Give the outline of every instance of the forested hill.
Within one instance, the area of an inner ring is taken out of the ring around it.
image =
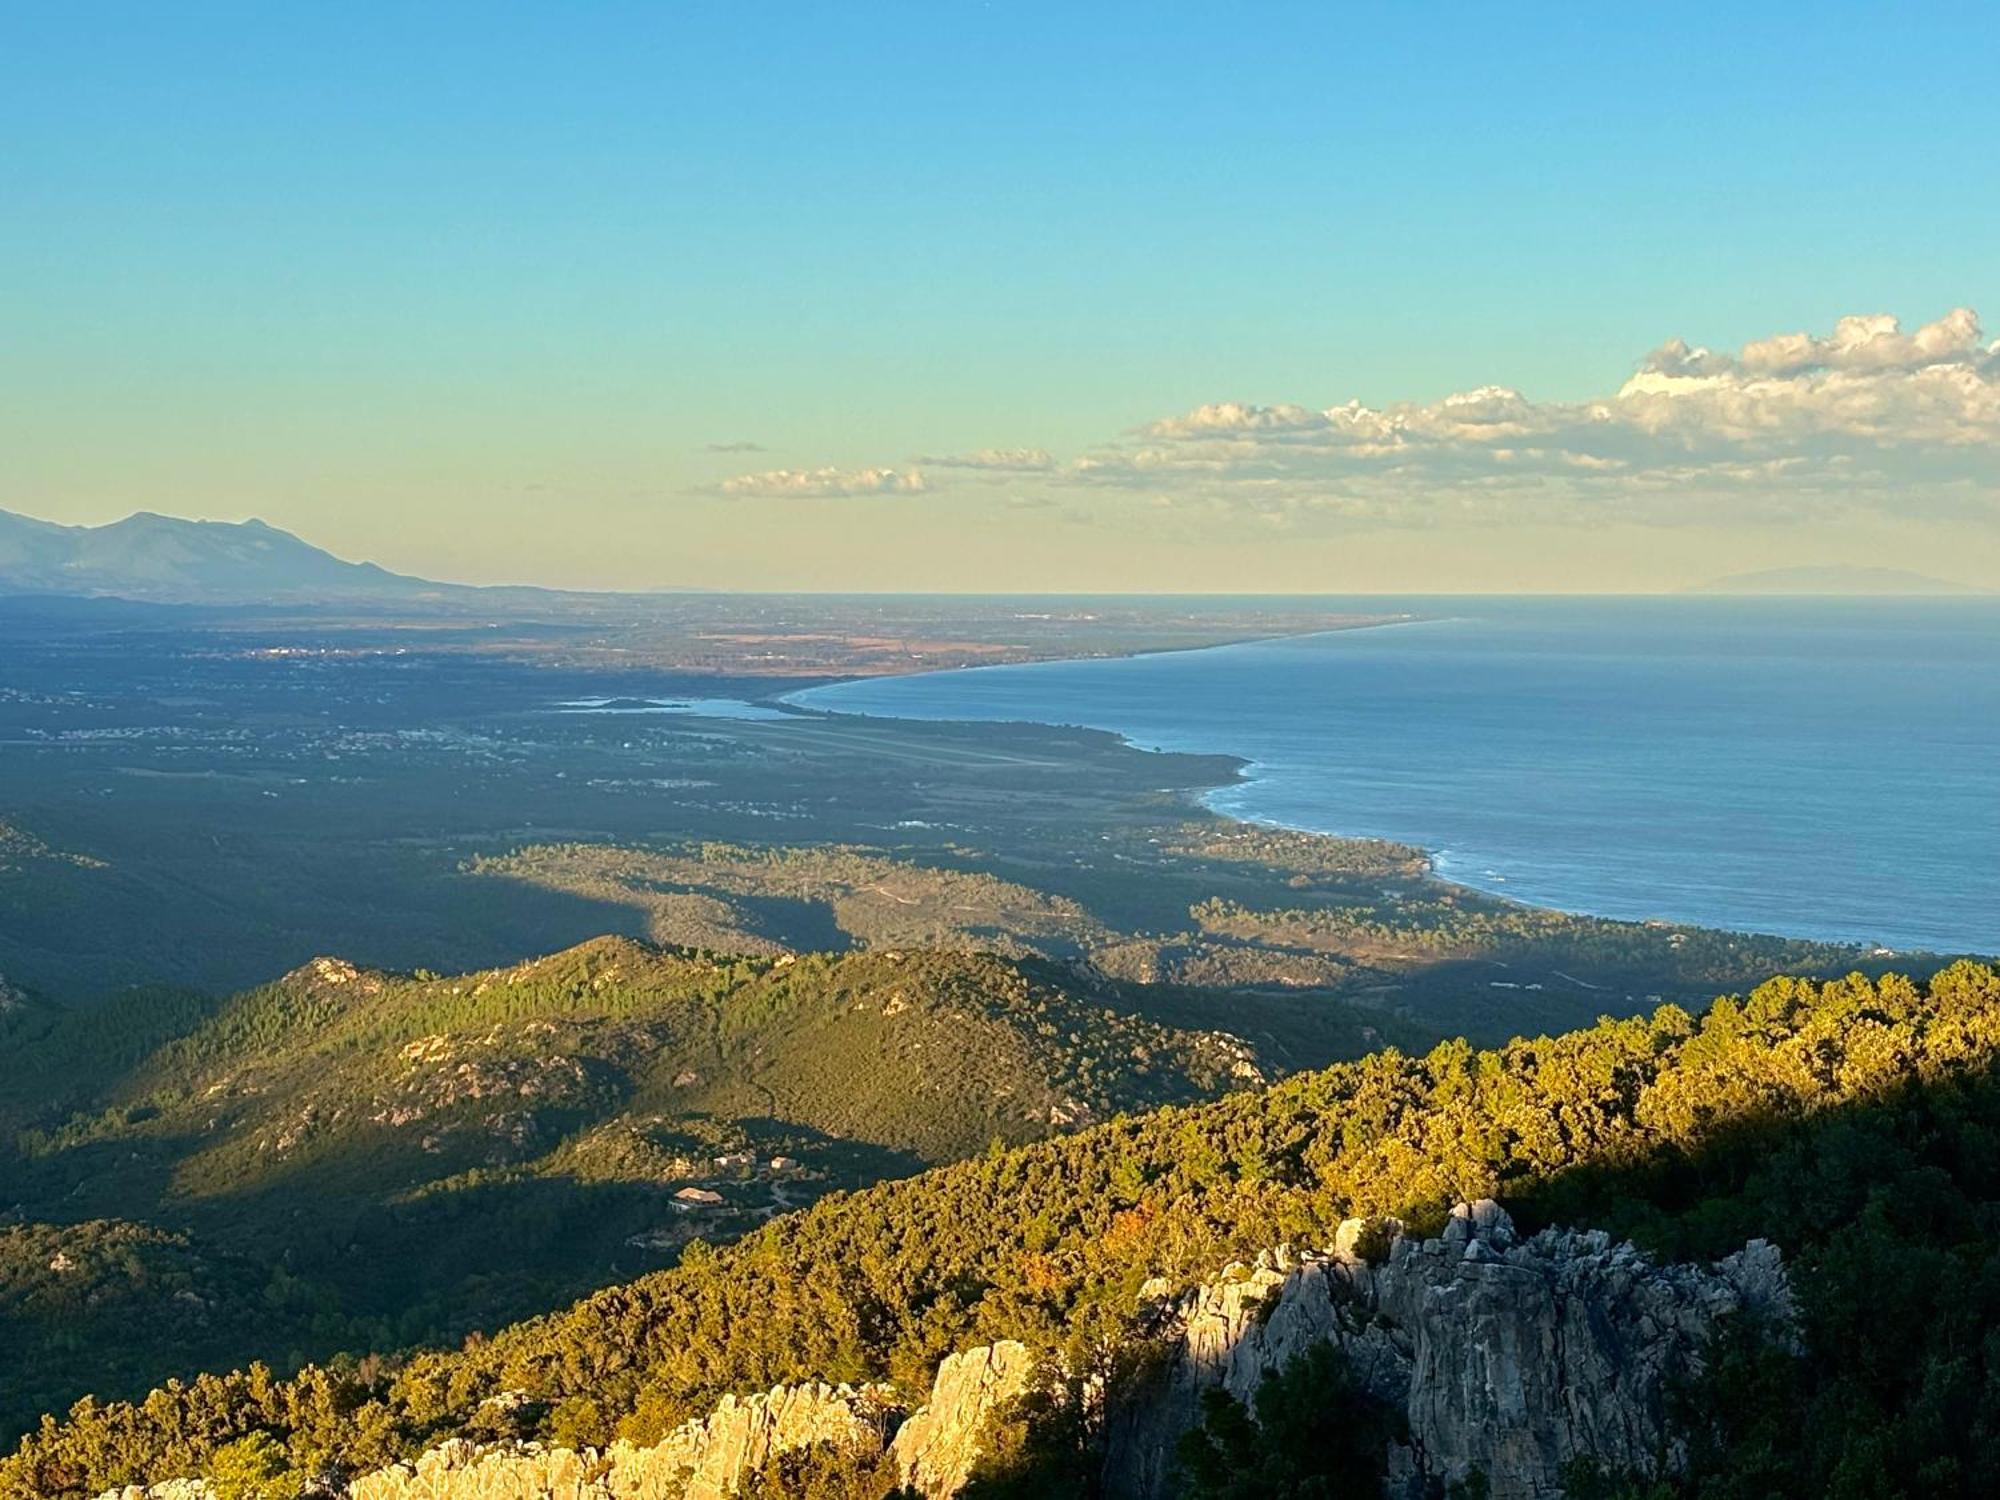
[[[1193,1097],[1224,1083],[1259,1080],[1248,1044],[1216,1033],[1186,1032],[1118,1012],[1002,958],[926,951],[736,957],[607,938],[508,968],[460,976],[386,974],[325,957],[193,1020],[168,1008],[157,1021],[157,1046],[102,1084],[101,1049],[129,1049],[137,1005],[109,1013],[78,1007],[39,1034],[16,1038],[43,1063],[23,1094],[0,1106],[7,1117],[72,1111],[48,1143],[114,1138],[140,1150],[201,1114],[202,1148],[180,1166],[179,1183],[245,1191],[313,1171],[320,1192],[350,1145],[366,1143],[370,1177],[486,1164],[565,1137],[580,1118],[639,1112],[738,1118],[755,1113],[933,1162],[1105,1111]]]
[[[569,1444],[658,1435],[720,1395],[808,1377],[885,1376],[916,1390],[944,1352],[1007,1335],[1091,1361],[1128,1330],[1137,1289],[1150,1276],[1188,1284],[1232,1256],[1282,1241],[1326,1243],[1343,1217],[1388,1214],[1434,1229],[1452,1202],[1494,1194],[1527,1221],[1607,1226],[1675,1255],[1715,1255],[1764,1234],[1782,1245],[1803,1301],[1805,1356],[1770,1350],[1720,1354],[1686,1492],[1720,1495],[1978,1495],[2000,1483],[2000,1107],[2000,972],[1963,962],[1929,980],[1774,981],[1695,1018],[1679,1008],[1484,1052],[1453,1042],[1419,1058],[1388,1052],[1205,1105],[1171,1108],[822,1201],[721,1250],[690,1249],[681,1264],[455,1353],[426,1354],[396,1367],[342,1364],[278,1382],[265,1371],[205,1378],[130,1406],[85,1404],[33,1437],[0,1470],[6,1500],[93,1494],[111,1483],[199,1472],[220,1446],[263,1432],[295,1472],[370,1466],[453,1434],[538,1436]]]
[[[517,967],[454,977],[382,974],[329,958],[218,1005],[189,994],[136,993],[111,1006],[64,1009],[24,1000],[0,1016],[12,1081],[0,1111],[0,1325],[0,1423],[5,1439],[85,1390],[132,1395],[170,1375],[262,1357],[285,1367],[338,1351],[454,1341],[670,1263],[689,1239],[726,1240],[818,1197],[1130,1111],[1261,1083],[1255,1051],[1234,1036],[1172,1027],[1115,1009],[1058,971],[975,954],[887,951],[831,956],[724,957],[607,938]]]

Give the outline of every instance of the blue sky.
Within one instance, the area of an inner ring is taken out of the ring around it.
[[[1542,403],[1610,394],[1670,336],[1721,349],[1870,312],[1915,325],[2000,302],[2000,15],[1992,6],[1620,8],[926,5],[113,5],[15,2],[0,12],[0,279],[0,506],[80,522],[145,508],[265,519],[392,565],[459,576],[615,584],[696,582],[974,586],[983,576],[951,549],[967,528],[990,539],[991,587],[1030,586],[1058,559],[1115,587],[1199,585],[1202,547],[1228,551],[1231,586],[1257,582],[1259,565],[1225,504],[1179,490],[1175,561],[1127,494],[1104,501],[1037,480],[958,500],[920,459],[995,449],[1044,450],[1064,464],[1205,403],[1433,403],[1453,392],[1500,384]],[[925,474],[922,490],[891,494],[717,498],[739,473],[867,470]],[[1907,561],[1990,534],[1994,517],[1954,503],[1924,538],[1862,523],[1842,546]],[[1376,556],[1413,587],[1408,542],[1353,514],[1301,532],[1334,560]],[[1783,535],[1727,540],[1711,516],[1696,529],[1720,556],[1792,561]],[[1615,586],[1666,586],[1637,559],[1591,553]],[[1450,585],[1497,539],[1452,526]],[[897,531],[870,554],[851,539],[858,527]],[[1703,565],[1681,524],[1672,567]],[[1518,567],[1491,586],[1538,586]]]

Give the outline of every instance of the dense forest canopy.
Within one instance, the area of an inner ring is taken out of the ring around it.
[[[1805,1359],[1751,1350],[1717,1361],[1730,1398],[1712,1411],[1686,1484],[1701,1495],[1990,1494],[2000,1438],[2000,1353],[1986,1335],[2000,1320],[2000,1086],[2000,972],[1968,961],[1919,984],[1906,979],[1776,980],[1696,1017],[1679,1008],[1489,1050],[1448,1042],[1419,1057],[1390,1051],[1207,1104],[1170,1108],[824,1200],[719,1250],[691,1245],[680,1265],[464,1347],[398,1361],[339,1361],[283,1381],[262,1368],[169,1386],[134,1404],[85,1402],[29,1437],[0,1470],[7,1500],[90,1495],[111,1484],[201,1471],[219,1450],[262,1433],[293,1473],[374,1466],[452,1434],[539,1437],[568,1444],[655,1438],[723,1393],[804,1378],[886,1377],[916,1390],[944,1352],[1006,1335],[1089,1362],[1127,1340],[1138,1285],[1155,1275],[1190,1284],[1229,1258],[1278,1242],[1326,1243],[1341,1218],[1393,1214],[1420,1229],[1440,1222],[1452,1202],[1494,1194],[1528,1221],[1604,1225],[1670,1255],[1717,1255],[1756,1233],[1776,1238],[1795,1267],[1805,1312]]]

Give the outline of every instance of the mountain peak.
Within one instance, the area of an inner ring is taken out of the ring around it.
[[[124,598],[159,603],[216,605],[393,602],[461,588],[390,572],[374,564],[344,560],[258,518],[239,522],[186,519],[143,509],[100,526],[65,526],[0,511],[0,593]]]

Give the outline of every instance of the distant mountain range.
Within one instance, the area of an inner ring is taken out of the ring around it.
[[[485,596],[488,591],[397,574],[371,563],[346,561],[257,519],[238,523],[186,520],[144,512],[101,526],[66,526],[0,510],[0,595],[53,595],[120,598],[161,603],[225,605],[321,603],[443,603]]]
[[[1694,586],[1687,593],[1746,595],[1836,595],[1857,596],[1968,595],[1988,592],[1976,587],[1933,576],[1894,568],[1839,565],[1787,567],[1729,575]]]

